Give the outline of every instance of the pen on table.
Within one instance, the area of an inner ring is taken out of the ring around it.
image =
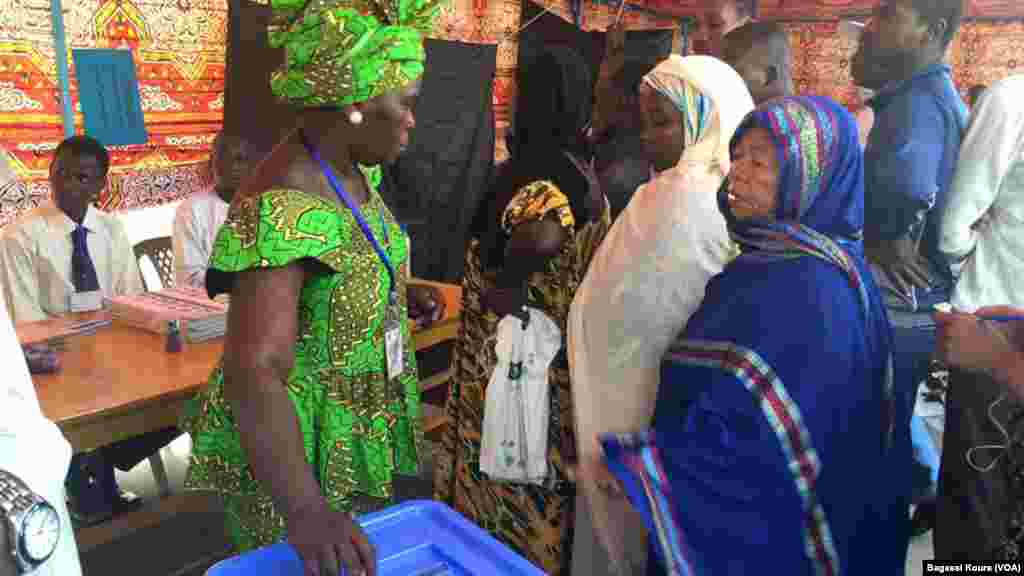
[[[451,574],[446,564],[443,563],[438,565],[432,566],[424,570],[414,573],[413,576],[445,576]]]
[[[995,315],[975,314],[980,319],[995,322],[1007,322],[1024,321],[1024,315]],[[936,305],[932,308],[939,312],[949,314],[955,312],[951,305],[947,303],[941,303]]]
[[[983,320],[995,322],[1024,322],[1024,315],[978,315],[979,318]]]

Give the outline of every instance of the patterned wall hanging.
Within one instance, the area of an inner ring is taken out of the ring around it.
[[[134,59],[148,140],[145,145],[111,146],[112,162],[110,185],[99,201],[103,208],[116,210],[158,205],[180,198],[194,191],[205,177],[202,167],[222,118],[226,5],[224,0],[77,0],[65,3],[65,21],[72,98],[75,103],[75,124],[80,133],[83,125],[71,50],[81,48],[108,48],[131,49]],[[19,182],[0,191],[0,225],[50,197],[46,178],[52,152],[63,136],[49,0],[0,0],[0,85],[0,147],[8,153]]]

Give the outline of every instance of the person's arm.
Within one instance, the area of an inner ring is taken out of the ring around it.
[[[1001,316],[1024,318],[1024,310],[1005,306],[979,308],[973,315],[960,312],[936,312],[934,316],[936,323],[936,350],[939,358],[948,365],[967,371],[986,374],[1007,387],[1011,393],[1024,400],[1024,321],[986,321],[985,318]]]
[[[12,320],[15,324],[45,320],[47,315],[40,305],[40,295],[37,275],[31,256],[22,238],[13,235],[0,238],[0,284],[2,284],[3,296]]]
[[[209,258],[209,254],[205,252],[200,238],[202,232],[199,228],[199,223],[191,203],[185,202],[180,205],[176,211],[173,226],[172,242],[175,262],[175,276],[178,286],[189,286],[201,289],[205,287],[205,276]]]
[[[1020,157],[1021,137],[1024,126],[1024,111],[1017,102],[1011,102],[1012,94],[997,90],[975,110],[971,124],[961,149],[956,172],[942,218],[939,248],[953,263],[960,263],[972,253],[978,240],[975,226],[991,208],[997,197],[1005,177]]]
[[[957,129],[948,124],[934,102],[924,102],[914,107],[905,125],[898,130],[888,127],[874,127],[890,131],[880,139],[884,147],[878,154],[872,156],[865,170],[868,175],[867,184],[875,188],[866,192],[868,214],[885,214],[884,218],[865,219],[865,238],[877,241],[892,242],[906,237],[914,225],[923,221],[928,211],[933,208],[938,190],[938,178],[947,138],[946,130]]]
[[[865,148],[867,144],[869,136],[874,124],[874,111],[868,106],[863,106],[856,112],[855,116],[858,126],[861,148]]]
[[[991,370],[990,375],[997,381],[1004,385],[1019,399],[1024,400],[1024,352],[1006,356],[995,366]]]
[[[8,546],[9,538],[7,522],[0,521],[0,552],[0,576],[18,576],[16,567],[12,555],[8,553]]]
[[[132,295],[145,292],[145,286],[142,280],[139,268],[138,261],[135,256],[133,247],[128,238],[124,225],[118,219],[112,219],[110,232],[113,245],[112,255],[114,260],[112,266],[114,275],[112,284],[113,294],[118,296],[123,295]]]
[[[606,31],[605,54],[599,69],[599,73],[595,88],[590,138],[595,142],[612,129],[621,115],[625,103],[626,87],[620,81],[625,65],[625,31],[621,22]]]
[[[230,404],[238,426],[242,445],[255,477],[273,498],[276,508],[288,518],[305,510],[325,506],[312,469],[305,456],[305,449],[297,415],[288,394],[286,382],[293,365],[300,294],[306,272],[300,263],[293,263],[284,267],[238,272],[234,281],[224,353],[224,395]]]

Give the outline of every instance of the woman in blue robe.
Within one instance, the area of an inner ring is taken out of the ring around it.
[[[892,428],[907,415],[893,414],[889,321],[877,289],[863,262],[861,236],[863,221],[863,167],[856,120],[836,102],[822,97],[790,97],[765,103],[746,118],[731,141],[732,169],[718,196],[719,207],[743,253],[708,284],[705,299],[665,358],[652,429],[602,438],[607,464],[650,529],[652,574],[903,575],[908,534],[909,430]]]

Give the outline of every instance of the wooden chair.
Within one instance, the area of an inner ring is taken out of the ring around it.
[[[164,288],[169,288],[175,285],[174,255],[171,237],[158,237],[142,241],[135,245],[133,249],[139,268],[140,275],[143,279],[147,291],[157,291]],[[159,451],[148,458],[154,478],[157,484],[161,497],[166,497],[170,494],[169,482],[164,464]],[[150,286],[143,273],[141,264],[144,257],[149,259],[157,272],[160,280],[160,286]]]
[[[156,270],[160,279],[161,286],[150,286],[146,283],[146,290],[154,291],[164,288],[169,288],[175,286],[175,271],[174,256],[171,237],[158,237],[142,241],[134,246],[134,254],[140,266],[140,276],[142,272],[141,264],[143,257],[148,258]]]
[[[424,414],[423,431],[425,438],[434,441],[439,441],[444,431],[445,427],[449,424],[447,416],[444,411],[444,405],[437,406],[431,411],[425,403],[422,408]],[[441,387],[447,388],[454,373],[454,367],[450,367],[428,377],[420,378],[420,388],[422,393]]]

